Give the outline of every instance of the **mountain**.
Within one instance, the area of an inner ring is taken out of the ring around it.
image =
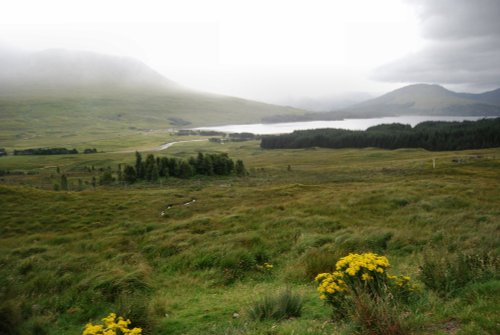
[[[326,112],[348,107],[367,100],[374,97],[370,94],[365,92],[348,92],[350,93],[334,94],[316,97],[289,98],[281,103],[283,105],[289,106],[314,112]]]
[[[172,88],[177,85],[141,62],[132,58],[108,56],[89,52],[57,49],[52,49],[32,53],[16,51],[9,51],[1,50],[0,55],[0,95],[12,95],[40,93],[56,90],[66,92],[73,89],[80,89],[109,86],[121,88],[146,87],[151,88]]]
[[[485,96],[481,95],[467,94],[466,95],[448,90],[443,87],[438,85],[420,84],[416,84],[400,88],[374,99],[369,100],[341,110],[340,113],[358,117],[396,116],[399,115],[436,115],[459,116],[500,116],[500,106],[495,105],[487,102],[494,94]]]
[[[295,122],[325,120],[338,120],[348,118],[373,118],[389,116],[402,116],[406,115],[419,116],[500,116],[500,89],[479,94],[465,93],[456,93],[438,85],[420,84],[415,84],[400,88],[380,96],[345,108],[330,112],[311,112],[302,114],[276,115],[264,118],[266,123],[287,122]]]
[[[478,94],[466,93],[458,93],[456,94],[460,96],[467,99],[470,99],[484,103],[489,104],[500,106],[500,88],[495,90]]]
[[[68,139],[103,137],[113,134],[151,130],[159,130],[174,127],[186,127],[259,122],[265,117],[281,114],[303,114],[302,110],[231,97],[194,91],[179,85],[168,79],[141,62],[134,59],[96,54],[89,52],[61,50],[49,50],[37,52],[24,52],[1,49],[0,57],[0,147],[18,145],[20,139],[25,140],[26,146],[31,146],[37,139],[42,146],[45,139],[56,136]]]

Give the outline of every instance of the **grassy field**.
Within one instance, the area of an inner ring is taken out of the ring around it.
[[[91,155],[0,157],[0,170],[22,171],[27,174],[0,176],[0,327],[8,334],[80,334],[88,321],[97,322],[112,311],[128,317],[147,334],[345,334],[364,333],[354,320],[332,321],[332,309],[320,300],[313,279],[318,272],[331,271],[337,259],[351,252],[371,251],[388,256],[392,272],[408,274],[419,287],[418,292],[405,309],[395,313],[407,334],[500,334],[498,264],[500,217],[500,149],[477,150],[462,152],[429,152],[422,150],[335,150],[321,149],[299,150],[261,150],[256,142],[218,144],[206,142],[179,143],[160,154],[186,158],[199,152],[227,152],[232,159],[243,159],[249,172],[247,177],[198,177],[187,180],[169,179],[157,184],[141,184],[94,187],[84,182],[81,191],[51,191],[60,178],[55,168],[68,175],[73,190],[79,178],[86,181],[99,176],[99,168],[134,162],[134,153],[105,153]],[[271,296],[285,287],[302,296],[302,315],[282,320],[253,320],[250,310],[262,297]],[[476,267],[457,267],[468,281],[442,277],[447,259],[451,270],[462,253],[477,258]],[[436,285],[422,281],[422,269],[429,269],[432,261],[443,266],[434,269]],[[90,172],[85,168],[93,165],[96,169]],[[440,279],[446,286],[437,286]]]

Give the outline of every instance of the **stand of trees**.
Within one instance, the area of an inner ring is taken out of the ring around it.
[[[412,127],[408,125],[398,124],[379,125],[369,128],[365,131],[355,131],[339,129],[321,129],[297,131],[287,134],[262,137],[261,147],[267,149],[296,148],[321,147],[330,148],[354,148],[375,147],[387,149],[410,148],[421,148],[433,151],[459,150],[500,147],[500,118],[484,119],[476,121],[452,122],[424,122]]]
[[[18,150],[14,150],[13,153],[15,155],[54,155],[73,154],[78,154],[78,151],[76,149],[58,148],[31,148],[33,149]]]
[[[121,173],[121,177],[125,182],[132,183],[138,180],[155,181],[162,177],[166,177],[189,178],[196,175],[205,175],[210,176],[217,175],[221,176],[233,174],[242,176],[247,173],[242,160],[237,160],[236,163],[225,154],[208,154],[198,153],[197,157],[192,157],[187,160],[165,157],[156,157],[152,154],[147,155],[145,161],[139,152],[136,152],[136,160],[134,166],[126,165]]]
[[[13,153],[15,155],[56,155],[73,154],[77,154],[79,153],[77,149],[57,148],[29,148],[31,149],[19,150],[14,150]],[[82,153],[87,154],[97,153],[97,149],[93,148],[86,148]],[[2,154],[2,150],[4,151],[4,155],[8,155],[7,154],[4,149],[0,149],[0,157]]]
[[[225,132],[206,130],[199,130],[185,129],[181,129],[176,132],[176,135],[181,136],[226,136]]]

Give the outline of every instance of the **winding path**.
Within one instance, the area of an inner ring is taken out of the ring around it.
[[[203,141],[207,141],[210,139],[199,139],[195,140],[177,141],[165,143],[157,147],[149,149],[142,149],[141,151],[149,152],[154,151],[161,151],[165,150],[174,145],[179,143],[196,142]],[[136,150],[123,150],[121,151],[115,151],[110,153],[132,153],[138,151]]]
[[[198,140],[194,140],[178,141],[170,142],[163,144],[159,147],[153,150],[156,151],[160,151],[165,150],[174,145],[180,143],[195,142],[204,141],[208,141],[208,139],[196,139]]]

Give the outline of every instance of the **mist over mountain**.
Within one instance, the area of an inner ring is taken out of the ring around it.
[[[130,58],[104,55],[90,52],[58,49],[52,49],[35,52],[29,52],[14,50],[2,49],[0,53],[0,94],[22,94],[41,93],[55,90],[66,91],[73,89],[85,89],[100,88],[108,86],[115,88],[155,88],[159,89],[174,88],[178,85],[164,77],[140,61]]]
[[[327,96],[312,97],[290,98],[282,102],[283,105],[290,106],[314,112],[328,112],[330,111],[348,107],[367,100],[374,97],[372,94],[364,92],[349,92],[349,93],[326,95]]]

